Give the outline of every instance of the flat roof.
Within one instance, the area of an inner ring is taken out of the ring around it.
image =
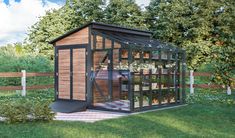
[[[128,33],[138,35],[147,36],[151,36],[152,34],[152,32],[150,31],[138,29],[133,28],[129,28],[121,26],[108,24],[97,22],[91,22],[89,23],[88,23],[80,27],[74,29],[56,38],[49,42],[51,44],[52,44],[72,34],[79,31],[84,28],[90,26],[94,29],[110,31],[113,31],[123,33]]]

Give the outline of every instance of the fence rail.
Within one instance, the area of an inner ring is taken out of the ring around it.
[[[40,72],[26,73],[25,69],[20,72],[0,72],[0,78],[8,78],[17,77],[21,77],[21,86],[0,86],[0,91],[11,90],[21,90],[22,92],[22,96],[25,96],[26,94],[26,90],[43,89],[53,88],[54,86],[54,84],[44,85],[40,85],[26,86],[26,78],[29,77],[37,77],[41,76],[43,77],[47,76],[50,77],[54,76],[54,73],[52,72]]]
[[[22,77],[23,73],[21,72],[0,72],[0,77],[8,78],[9,77]],[[47,76],[54,76],[54,73],[52,72],[47,72],[43,73],[26,73],[26,77],[32,77]]]
[[[21,77],[21,82],[22,86],[0,86],[0,91],[7,90],[22,90],[22,93],[27,90],[41,89],[45,89],[52,88],[55,86],[52,84],[46,85],[42,85],[26,86],[26,78],[29,77],[38,77],[42,76],[43,77],[47,76],[50,77],[54,76],[54,73],[52,72],[32,72],[26,73],[26,71],[22,70],[22,72],[0,72],[0,78],[8,78],[17,77]],[[190,84],[185,85],[190,88],[190,93],[194,93],[194,88],[213,88],[211,89],[225,88],[225,86],[214,84],[194,84],[194,77],[199,76],[201,76],[208,77],[212,75],[212,73],[206,72],[195,72],[191,71],[186,73],[190,78]],[[21,94],[23,95],[25,94]]]
[[[55,88],[54,87],[53,83],[52,85],[40,85],[26,86],[27,91],[28,90],[41,89]],[[22,90],[23,87],[21,86],[0,86],[0,91],[9,90]]]
[[[196,76],[211,76],[212,74],[213,73],[203,72],[193,72],[193,75]]]
[[[204,72],[195,72],[192,70],[188,73],[187,74],[189,75],[190,79],[190,84],[186,85],[190,88],[190,93],[193,94],[194,92],[194,88],[207,88],[216,89],[227,88],[227,94],[230,95],[231,95],[231,86],[227,86],[215,84],[194,84],[194,77],[197,76],[201,76],[208,77],[212,76],[212,73]],[[235,80],[234,78],[233,80]]]

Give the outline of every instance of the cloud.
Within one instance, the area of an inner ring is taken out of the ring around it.
[[[22,0],[19,2],[15,2],[15,0],[9,0],[9,5],[8,5],[3,1],[5,0],[0,0],[0,46],[7,45],[5,44],[12,43],[21,42],[26,38],[29,27],[38,21],[38,17],[41,16],[45,15],[45,11],[54,8],[58,9],[57,8],[61,7],[63,3],[58,4],[58,3],[51,2],[48,0]],[[150,0],[136,0],[136,3],[142,7],[146,6],[149,4]]]
[[[149,5],[150,1],[151,0],[136,0],[136,3],[142,8],[143,8]]]
[[[0,45],[4,45],[8,43],[22,42],[26,36],[26,34],[30,26],[37,22],[39,16],[43,16],[47,10],[54,8],[58,8],[62,6],[61,5],[45,0],[42,3],[42,0],[22,0],[19,2],[15,2],[15,0],[9,0],[9,5],[7,5],[2,1],[4,0],[0,0]]]

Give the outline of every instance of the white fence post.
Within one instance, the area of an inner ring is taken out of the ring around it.
[[[22,72],[21,82],[22,90],[22,96],[26,96],[26,71],[24,70],[20,71]]]
[[[231,90],[230,86],[227,86],[227,95],[231,95]]]
[[[194,71],[192,70],[190,70],[190,94],[193,94],[194,92],[194,86],[193,88],[194,82],[194,74],[193,76]]]

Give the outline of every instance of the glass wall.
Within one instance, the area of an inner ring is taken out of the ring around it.
[[[146,109],[150,108],[154,106],[159,106],[172,104],[176,103],[179,96],[179,90],[178,92],[179,86],[178,81],[180,73],[178,67],[179,60],[176,52],[171,50],[167,51],[163,51],[159,49],[157,50],[141,50],[136,49],[130,50],[131,54],[129,54],[131,57],[128,58],[128,49],[123,49],[121,53],[122,53],[121,60],[128,60],[125,62],[120,62],[124,64],[129,62],[129,69],[131,73],[131,79],[132,77],[131,84],[131,89],[133,96],[133,107],[135,111],[139,110]]]
[[[93,60],[92,61],[93,65],[92,66],[93,73],[92,79],[93,77],[93,83],[92,87],[93,91],[93,106],[99,108],[111,110],[126,111],[130,111],[130,102],[129,97],[130,93],[129,88],[129,71],[125,69],[122,67],[126,66],[127,60],[125,59],[121,61],[120,57],[122,53],[120,53],[121,44],[106,38],[102,37],[98,35],[93,35],[92,40],[93,40],[92,53]]]
[[[144,48],[138,49],[129,45],[120,43],[97,35],[92,37],[93,64],[92,68],[93,72],[93,86],[93,106],[112,110],[127,111],[137,111],[162,106],[179,103],[182,97],[180,90],[181,63],[180,54],[176,51],[169,49]]]

